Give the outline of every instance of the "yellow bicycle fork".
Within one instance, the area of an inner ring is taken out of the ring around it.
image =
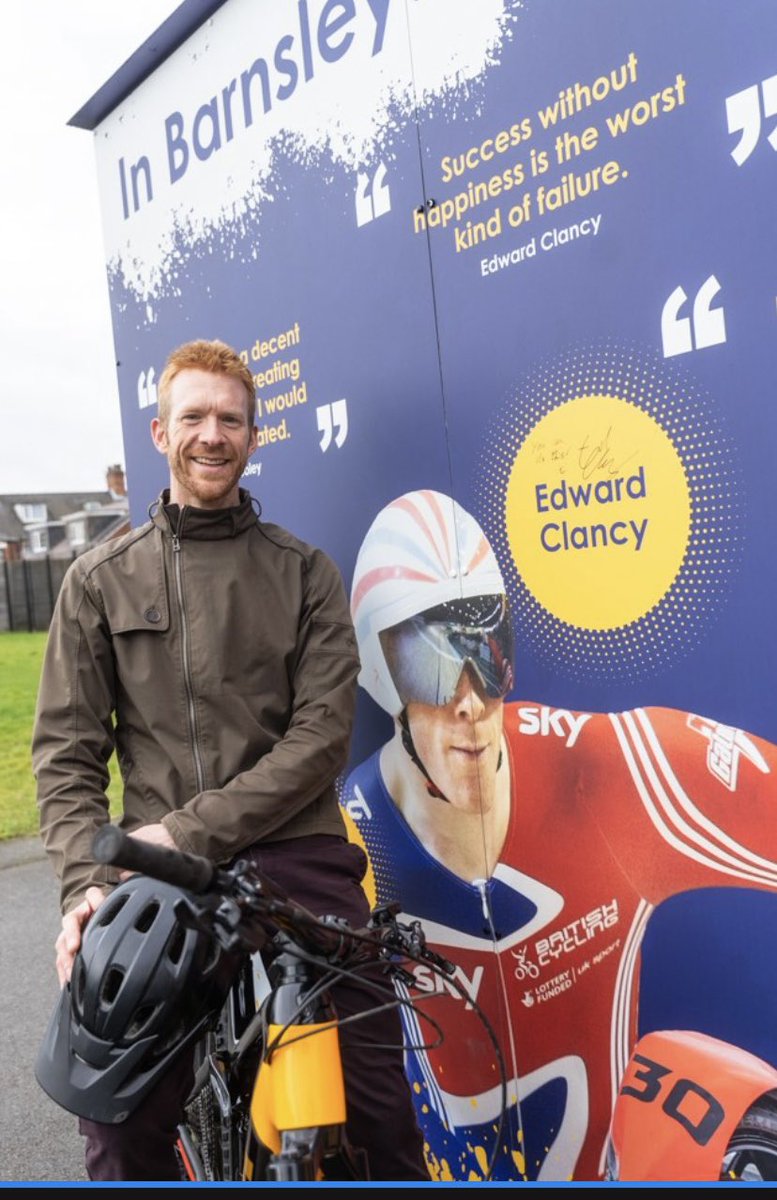
[[[283,1181],[320,1179],[325,1173],[327,1178],[367,1178],[364,1161],[348,1146],[345,1135],[346,1107],[344,1081],[335,1011],[327,993],[308,998],[312,979],[306,964],[292,954],[281,954],[270,969],[273,988],[268,1003],[265,1051],[256,1077],[250,1107],[251,1130],[247,1141],[243,1173],[245,1180],[260,1178]]]

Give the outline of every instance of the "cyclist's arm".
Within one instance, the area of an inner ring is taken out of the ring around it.
[[[356,680],[359,668],[356,641],[341,576],[334,563],[320,551],[314,551],[309,563],[299,624],[296,658],[292,676],[292,704],[288,730],[269,752],[222,787],[198,793],[180,809],[163,817],[163,824],[179,848],[222,862],[256,841],[270,838],[292,817],[327,794],[347,761],[356,699]],[[336,802],[332,806],[335,821],[341,822]]]
[[[601,728],[600,762],[591,762],[592,744],[587,749],[592,778],[599,777],[588,795],[611,848],[640,895],[655,903],[690,887],[732,886],[777,890],[777,747],[763,739],[708,718],[665,708],[649,708],[597,718],[609,722],[609,732]],[[592,721],[584,733],[597,734]],[[584,788],[586,768],[583,764],[582,779]]]
[[[107,765],[114,748],[111,717],[114,709],[114,671],[109,634],[98,605],[77,561],[70,568],[61,587],[50,628],[39,689],[32,744],[32,761],[36,780],[42,840],[61,883],[61,908],[65,913],[83,902],[87,889],[115,882],[115,872],[92,861],[91,844],[95,830],[108,819],[107,789],[110,777]]]

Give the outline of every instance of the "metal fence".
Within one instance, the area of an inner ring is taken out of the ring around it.
[[[71,562],[69,558],[54,558],[47,555],[34,560],[3,561],[0,577],[0,631],[31,631],[48,629],[56,600],[65,574]]]

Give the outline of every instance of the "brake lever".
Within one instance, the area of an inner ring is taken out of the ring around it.
[[[398,925],[395,918],[401,909],[400,902],[393,901],[376,907],[372,910],[368,924],[368,928],[372,927],[379,928],[388,925]]]
[[[386,950],[402,953],[407,953],[408,957],[427,961],[449,976],[454,976],[456,965],[428,947],[421,922],[417,920],[404,924],[396,920],[396,915],[400,910],[400,903],[391,902],[373,910],[369,926],[381,931],[383,945]]]
[[[454,963],[428,947],[420,921],[416,920],[411,923],[410,930],[410,943],[415,953],[424,960],[429,962],[441,969],[447,975],[452,976],[455,972],[456,968]]]

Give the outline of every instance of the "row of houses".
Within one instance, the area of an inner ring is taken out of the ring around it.
[[[129,530],[130,526],[129,507],[124,470],[119,464],[107,467],[105,489],[97,492],[0,494],[0,630],[47,630],[62,579],[70,563],[83,552]]]
[[[119,464],[107,467],[105,491],[74,493],[25,493],[0,495],[0,548],[4,561],[35,560],[47,555],[60,559],[71,560],[86,549],[99,544],[129,529],[129,510],[124,470]]]

